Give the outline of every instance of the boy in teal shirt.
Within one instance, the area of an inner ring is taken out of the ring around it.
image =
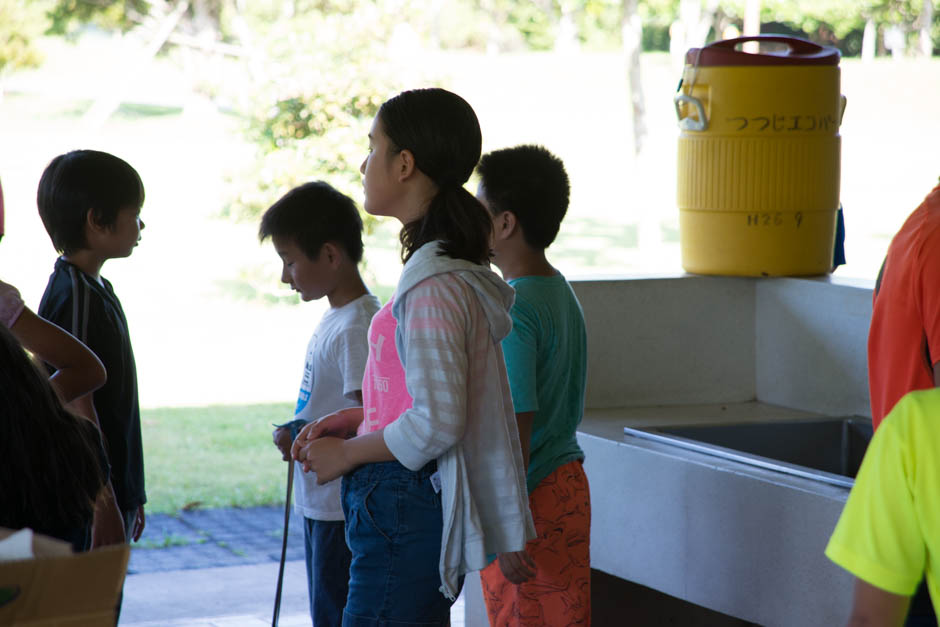
[[[485,154],[477,168],[481,178],[477,196],[494,216],[493,261],[517,293],[512,311],[513,331],[502,343],[527,472],[529,500],[538,538],[528,543],[525,553],[502,556],[481,573],[490,621],[492,625],[518,625],[534,619],[541,625],[589,624],[590,614],[590,499],[587,479],[581,465],[585,455],[577,443],[576,430],[583,416],[586,381],[586,335],[582,310],[568,281],[546,260],[545,251],[557,235],[568,205],[569,181],[562,161],[540,146],[520,146]],[[532,578],[517,584],[528,574]]]

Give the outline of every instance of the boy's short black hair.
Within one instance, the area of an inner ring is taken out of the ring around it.
[[[343,247],[353,263],[360,263],[363,253],[362,233],[363,223],[354,201],[322,180],[301,185],[289,191],[262,215],[258,238],[262,241],[273,236],[291,238],[311,260],[316,260],[324,244],[332,241]]]
[[[554,241],[567,210],[570,192],[569,179],[562,161],[542,146],[532,145],[522,145],[515,147],[493,151],[483,156],[477,168],[491,212],[495,215],[510,210],[516,217],[521,226],[525,242],[533,248],[543,250]]]
[[[114,225],[119,211],[129,207],[139,209],[144,203],[145,193],[142,181],[136,170],[125,161],[109,153],[92,150],[76,150],[58,156],[51,161],[42,174],[38,187],[37,202],[40,216],[56,250],[67,255],[86,248],[85,227],[88,214],[90,210],[96,223],[108,227]]]

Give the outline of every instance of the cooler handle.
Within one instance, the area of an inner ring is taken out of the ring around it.
[[[735,51],[738,44],[749,42],[768,42],[786,44],[789,49],[787,56],[794,54],[808,56],[818,54],[825,51],[824,47],[807,40],[779,35],[769,35],[764,35],[744,36],[736,38],[717,41],[707,45],[706,48],[720,48]]]
[[[679,93],[674,96],[674,104],[679,126],[682,130],[693,131],[703,131],[707,129],[708,122],[703,104],[700,100],[690,95]],[[697,114],[697,119],[690,117],[683,117],[680,108],[681,104],[687,104],[695,107]]]

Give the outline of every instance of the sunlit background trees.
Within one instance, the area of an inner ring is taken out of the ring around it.
[[[7,234],[0,245],[0,279],[16,284],[35,307],[55,257],[35,213],[35,187],[43,167],[59,151],[92,146],[120,154],[141,170],[147,189],[144,239],[131,260],[110,262],[105,271],[122,297],[134,335],[144,405],[282,400],[292,397],[305,340],[322,304],[295,307],[296,297],[280,286],[276,256],[256,241],[256,217],[294,184],[316,178],[327,180],[361,202],[359,165],[366,151],[366,132],[379,103],[401,89],[437,83],[463,94],[478,111],[487,150],[523,142],[543,143],[566,161],[573,183],[572,206],[550,256],[567,275],[680,272],[675,200],[675,118],[672,101],[686,50],[720,38],[758,32],[796,35],[840,48],[847,108],[844,120],[842,190],[848,231],[846,276],[873,279],[892,233],[936,181],[940,120],[935,111],[940,92],[940,18],[933,0],[113,0],[0,0],[0,175],[7,198]],[[376,294],[387,299],[400,271],[395,224],[369,219],[365,273]]]

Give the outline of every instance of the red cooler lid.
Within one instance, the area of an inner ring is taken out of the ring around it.
[[[838,65],[841,56],[838,49],[828,46],[821,46],[807,40],[787,36],[767,34],[769,35],[748,36],[714,42],[701,48],[690,48],[686,55],[686,63],[695,66],[760,66],[783,65]],[[750,53],[735,49],[740,44],[753,41],[784,44],[788,48],[780,52]]]

